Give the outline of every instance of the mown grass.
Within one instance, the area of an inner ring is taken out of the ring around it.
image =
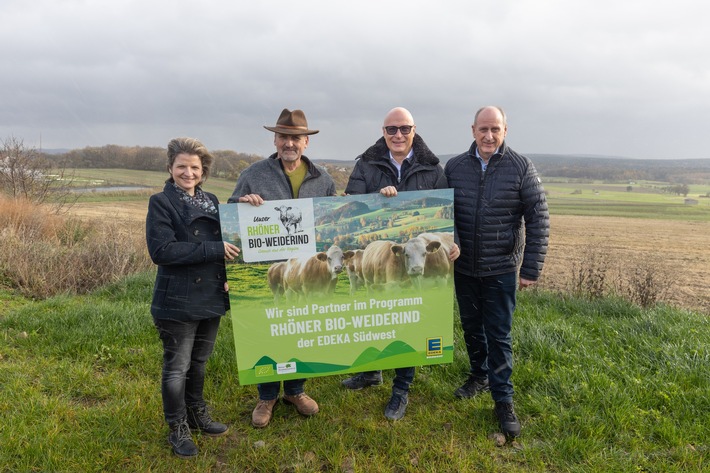
[[[82,169],[71,170],[77,178],[75,185],[81,187],[112,186],[147,186],[153,188],[152,192],[141,191],[120,193],[125,197],[132,196],[137,200],[143,200],[147,201],[150,194],[161,191],[168,176],[167,169],[165,172],[132,170],[126,169]],[[204,189],[215,194],[222,203],[226,203],[234,190],[235,182],[231,180],[210,177],[205,184]],[[96,192],[88,192],[81,195],[79,202],[114,202],[118,199],[112,193]]]
[[[687,196],[698,201],[696,205],[685,204],[685,197],[661,192],[660,188],[664,187],[663,183],[648,184],[643,186],[632,184],[633,192],[626,191],[627,184],[582,183],[553,181],[544,183],[547,194],[551,213],[558,215],[603,216],[694,221],[710,221],[710,198],[698,197],[707,193],[706,186],[691,186],[692,192]]]
[[[647,203],[637,203],[622,201],[599,200],[594,202],[571,198],[551,198],[548,200],[551,214],[558,215],[566,215],[612,217],[637,218],[668,220],[699,221],[710,221],[710,205],[691,205],[672,203],[659,204]]]
[[[218,440],[196,435],[200,456],[187,462],[172,456],[167,445],[159,389],[161,347],[148,311],[154,272],[137,275],[84,296],[60,296],[37,302],[26,300],[2,310],[0,330],[0,471],[110,472],[115,471],[205,471],[301,472],[320,471],[382,472],[538,471],[607,472],[613,471],[688,472],[708,471],[710,414],[710,327],[707,316],[663,307],[644,310],[618,299],[582,300],[539,291],[521,292],[514,325],[516,406],[524,428],[518,443],[497,448],[489,436],[497,430],[489,394],[467,401],[456,400],[452,393],[466,375],[466,357],[457,325],[454,364],[419,368],[405,419],[392,424],[381,415],[390,391],[392,371],[385,371],[385,385],[352,393],[340,387],[340,377],[316,378],[307,383],[308,392],[321,403],[321,412],[312,418],[302,418],[292,409],[279,404],[272,425],[260,431],[249,426],[250,414],[257,398],[255,386],[239,386],[229,317],[222,321],[215,352],[209,363],[206,393],[216,418],[231,424],[231,434]]]

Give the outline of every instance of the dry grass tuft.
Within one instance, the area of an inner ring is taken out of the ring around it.
[[[151,268],[152,264],[146,250],[143,227],[137,222],[123,222],[107,220],[84,221],[74,217],[58,215],[46,207],[23,200],[17,200],[0,197],[0,269],[2,279],[28,297],[43,299],[61,293],[82,294],[131,274]]]
[[[671,276],[677,271],[666,262],[639,254],[629,258],[610,249],[595,247],[587,247],[576,254],[570,264],[571,274],[564,284],[554,287],[543,278],[541,288],[556,290],[590,300],[604,298],[610,296],[617,296],[645,308],[651,307],[658,303],[672,303],[670,296],[673,292],[675,281]]]

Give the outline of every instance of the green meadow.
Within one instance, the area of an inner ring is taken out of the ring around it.
[[[688,197],[661,192],[661,189],[670,184],[655,182],[642,182],[610,184],[601,182],[560,182],[552,177],[543,182],[548,198],[551,213],[561,215],[601,216],[700,221],[710,221],[710,197],[706,197],[710,190],[710,186],[690,186]],[[686,199],[694,199],[697,203],[693,205],[686,203]]]
[[[145,186],[150,194],[161,191],[168,176],[167,170],[163,172],[122,169],[73,169],[74,179],[73,186],[84,188],[114,186]],[[204,189],[215,194],[221,202],[226,202],[234,190],[235,182],[217,178],[209,178]],[[116,193],[108,192],[86,192],[81,195],[79,202],[96,202],[115,201]],[[138,201],[147,200],[146,192],[119,192],[125,199]]]
[[[201,453],[194,460],[181,460],[170,454],[162,415],[159,385],[162,349],[148,312],[154,276],[153,272],[134,276],[82,297],[59,296],[43,301],[25,301],[2,312],[0,326],[0,472],[164,472],[197,471],[294,472],[460,472],[464,471],[563,472],[702,472],[708,469],[710,429],[710,323],[706,315],[661,307],[644,310],[616,299],[589,301],[534,291],[520,294],[514,329],[516,407],[524,429],[520,438],[499,447],[493,434],[497,431],[490,395],[459,401],[452,394],[466,376],[466,356],[458,324],[454,324],[454,363],[419,367],[405,418],[398,422],[387,421],[382,414],[390,392],[392,370],[384,371],[385,384],[355,393],[340,387],[341,375],[308,380],[307,392],[319,402],[322,412],[311,418],[300,417],[293,408],[278,403],[272,423],[264,430],[251,427],[250,416],[257,399],[256,387],[239,385],[230,317],[224,317],[208,368],[206,395],[216,418],[231,425],[230,435],[216,439],[195,435]]]
[[[19,296],[2,280],[0,295],[0,472],[346,472],[705,472],[710,471],[710,319],[706,314],[659,305],[644,309],[618,298],[587,299],[535,289],[519,292],[513,331],[515,403],[524,430],[518,439],[501,444],[489,393],[466,401],[456,399],[452,393],[467,377],[467,356],[455,313],[453,363],[418,367],[405,418],[391,423],[382,415],[391,390],[392,370],[384,370],[385,384],[351,393],[339,384],[345,376],[317,377],[306,382],[307,393],[319,402],[321,411],[310,419],[299,416],[293,408],[278,402],[272,422],[265,430],[250,426],[251,412],[257,401],[256,387],[239,385],[231,317],[224,317],[207,371],[206,396],[215,418],[230,425],[230,435],[215,439],[197,434],[198,458],[182,461],[171,454],[161,408],[160,383],[162,348],[149,313],[155,270],[128,277],[83,296],[62,295],[38,301]],[[710,205],[704,196],[710,188],[692,186],[688,197],[698,200],[698,205],[686,205],[683,197],[658,192],[663,183],[618,184],[563,182],[543,178],[552,214],[612,216],[710,221]],[[83,193],[79,202],[146,201],[149,193],[160,190],[168,173],[107,169],[76,169],[76,186],[149,186],[151,192]],[[246,300],[269,295],[254,281],[263,276],[263,268],[254,268],[237,292]],[[234,182],[212,178],[205,187],[225,203],[233,190]],[[337,291],[344,295],[348,284],[342,275]]]

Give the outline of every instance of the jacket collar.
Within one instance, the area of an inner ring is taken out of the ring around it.
[[[435,165],[439,164],[440,160],[428,147],[419,134],[415,134],[413,142],[413,161],[420,164],[429,165]],[[383,159],[389,162],[389,155],[387,145],[384,137],[380,137],[375,144],[370,147],[356,159],[361,159],[366,162],[371,162],[378,161]]]
[[[165,185],[163,191],[174,207],[179,213],[184,222],[188,225],[198,218],[205,218],[218,219],[217,215],[211,215],[189,204],[181,199],[179,193],[175,188],[173,183],[168,181]]]
[[[311,175],[315,177],[320,176],[320,172],[312,161],[304,155],[302,154],[301,159],[306,165],[308,171]],[[273,160],[278,163],[283,171],[283,165],[281,161],[278,157],[278,153],[273,153],[275,154],[270,155],[268,159]]]
[[[508,149],[507,145],[505,141],[503,141],[500,146],[498,150],[495,154],[491,156],[488,163],[490,164],[492,160],[496,159],[501,156],[505,155]],[[476,155],[477,148],[477,144],[474,140],[469,150],[470,155],[475,159],[478,159]]]

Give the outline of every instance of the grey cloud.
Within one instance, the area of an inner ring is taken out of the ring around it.
[[[322,131],[310,141],[309,156],[352,159],[379,136],[382,116],[395,105],[412,110],[420,132],[435,153],[459,153],[471,145],[470,123],[478,106],[494,103],[507,108],[510,122],[509,143],[522,152],[609,154],[642,157],[706,157],[705,151],[690,137],[705,125],[710,104],[710,69],[704,50],[710,39],[704,23],[710,7],[691,0],[679,0],[670,5],[609,1],[483,2],[479,0],[362,2],[309,1],[296,8],[291,2],[151,1],[98,2],[73,0],[3,1],[0,10],[5,26],[0,32],[0,59],[5,66],[0,79],[0,135],[16,134],[31,142],[41,133],[44,147],[79,147],[109,144],[163,146],[172,136],[196,135],[212,148],[267,154],[273,149],[272,137],[261,126],[273,123],[283,107],[304,109],[311,124]],[[668,123],[681,117],[687,133],[667,136]]]

